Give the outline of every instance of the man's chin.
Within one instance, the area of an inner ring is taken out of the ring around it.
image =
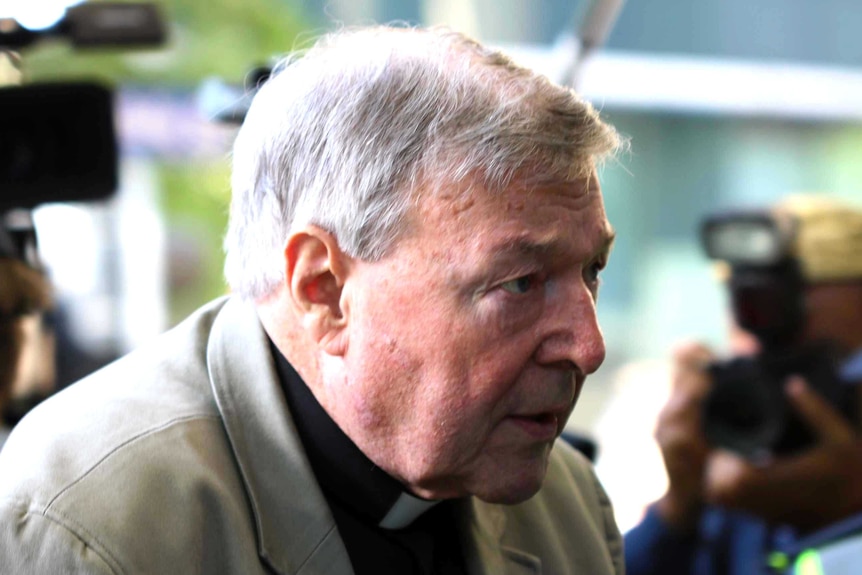
[[[488,503],[511,505],[526,501],[538,492],[544,482],[544,472],[539,476],[529,479],[522,477],[508,481],[501,481],[502,477],[498,476],[490,480],[482,481],[471,488],[463,486],[457,489],[426,489],[411,487],[410,491],[416,496],[430,500],[455,499],[467,496],[472,496]]]
[[[531,498],[540,490],[543,480],[528,483],[520,483],[516,485],[507,486],[497,489],[484,490],[474,494],[479,499],[488,503],[507,505],[513,505],[521,503]]]
[[[549,464],[551,445],[533,445],[529,450],[516,453],[496,451],[496,457],[491,457],[486,454],[474,460],[475,465],[461,474],[452,474],[427,478],[423,481],[402,481],[414,494],[427,499],[452,499],[472,496],[489,503],[510,505],[520,503],[534,496],[542,487]],[[485,465],[478,465],[480,461]]]
[[[484,501],[490,503],[511,505],[523,502],[534,496],[542,487],[547,471],[547,459],[540,462],[531,462],[513,470],[498,470],[486,481],[476,487],[471,494]]]

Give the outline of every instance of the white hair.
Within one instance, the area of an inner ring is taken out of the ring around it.
[[[331,232],[348,255],[370,261],[382,258],[397,239],[413,201],[447,183],[475,181],[491,192],[504,188],[516,178],[533,183],[568,181],[586,174],[595,161],[615,151],[620,141],[614,129],[600,120],[595,110],[571,90],[555,85],[542,76],[513,64],[507,57],[449,29],[392,28],[383,26],[340,31],[323,37],[301,57],[286,58],[257,93],[235,142],[233,153],[232,200],[229,226],[225,240],[226,258],[225,273],[233,291],[248,299],[269,296],[284,280],[283,249],[291,231],[312,223]]]

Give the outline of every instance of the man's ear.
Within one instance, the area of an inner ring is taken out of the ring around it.
[[[335,237],[330,233],[316,226],[309,226],[289,236],[285,249],[286,271],[286,284],[296,310],[301,318],[303,327],[315,343],[330,355],[342,355],[346,342],[347,306],[341,297],[351,258],[341,250]]]

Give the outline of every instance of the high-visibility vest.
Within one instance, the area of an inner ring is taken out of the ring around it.
[[[818,532],[799,541],[792,552],[777,552],[770,555],[767,562],[772,568],[774,572],[786,575],[862,575],[862,513]]]
[[[795,560],[792,575],[842,575],[862,572],[862,534],[857,534],[857,536],[829,544],[820,548],[804,550]]]

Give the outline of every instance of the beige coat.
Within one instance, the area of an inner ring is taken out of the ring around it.
[[[45,402],[17,426],[0,456],[0,573],[6,574],[183,574],[352,574],[349,559],[332,517],[307,462],[277,380],[266,337],[252,306],[227,298],[213,302],[167,334]],[[516,506],[490,505],[477,500],[464,501],[462,532],[470,575],[496,574],[597,575],[623,573],[621,544],[609,502],[585,460],[561,444],[554,450],[545,486],[532,500]]]

